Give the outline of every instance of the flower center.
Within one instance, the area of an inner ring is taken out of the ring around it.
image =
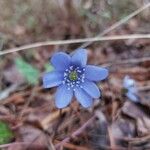
[[[85,73],[85,68],[81,68],[76,66],[70,66],[70,67],[66,69],[64,73],[64,77],[63,84],[67,85],[68,91],[69,89],[73,89],[75,92],[75,89],[78,87],[82,88],[82,85],[81,85],[84,81],[85,80],[85,76],[84,71]]]
[[[77,80],[78,76],[77,72],[75,71],[71,71],[69,75],[69,79],[73,81]]]

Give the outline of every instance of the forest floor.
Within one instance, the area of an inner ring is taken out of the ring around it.
[[[106,36],[140,34],[144,35],[149,33],[150,25],[150,7],[127,20],[124,19],[142,6],[143,2],[134,4],[128,9],[129,4],[121,4],[115,5],[103,3],[100,5],[105,6],[104,10],[97,6],[97,1],[92,3],[89,1],[81,5],[82,8],[70,1],[65,0],[57,6],[53,0],[53,7],[49,10],[48,1],[37,3],[36,1],[20,2],[16,0],[13,5],[10,5],[8,0],[4,2],[0,2],[1,6],[6,8],[0,16],[0,75],[0,149],[15,150],[62,150],[96,150],[100,149],[123,150],[129,149],[134,150],[150,150],[150,54],[150,40],[145,38],[135,39],[137,38],[99,41],[90,43],[86,48],[88,52],[88,64],[104,66],[109,69],[109,77],[98,85],[103,95],[99,99],[95,100],[92,108],[85,109],[74,99],[67,108],[60,110],[55,107],[54,98],[55,88],[49,89],[44,89],[42,85],[42,76],[45,71],[52,69],[49,61],[54,52],[61,51],[70,53],[82,45],[82,43],[74,44],[50,45],[31,48],[16,52],[11,48],[18,48],[21,46],[43,41],[52,41],[94,37],[106,30],[110,29],[114,24],[120,20],[126,21],[106,34]],[[139,99],[137,104],[125,96],[123,89],[123,78],[127,75],[135,80]],[[1,123],[5,123],[10,128],[5,132],[1,129]],[[118,15],[119,9],[123,9],[123,14]],[[13,50],[6,54],[2,54],[7,50]],[[99,12],[103,12],[100,16]]]

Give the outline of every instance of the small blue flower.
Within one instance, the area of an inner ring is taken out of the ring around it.
[[[57,108],[63,108],[67,106],[71,101],[73,96],[75,96],[79,103],[84,107],[90,107],[93,103],[93,99],[98,98],[100,97],[100,93],[99,89],[95,83],[96,82],[105,79],[108,75],[108,70],[104,68],[99,67],[90,65],[86,65],[87,61],[87,53],[86,49],[77,49],[71,56],[66,54],[67,53],[59,52],[54,54],[51,59],[51,63],[55,69],[53,72],[49,72],[44,75],[43,78],[43,84],[45,88],[49,88],[53,87],[58,86],[55,96],[55,103]]]
[[[139,102],[138,93],[135,83],[135,80],[131,79],[129,76],[125,76],[123,80],[123,87],[128,91],[125,93],[128,98],[134,102]]]

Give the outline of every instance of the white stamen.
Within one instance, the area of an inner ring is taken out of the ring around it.
[[[70,90],[70,87],[68,87],[67,90]]]
[[[73,66],[68,67],[72,70],[73,68]]]
[[[81,70],[77,70],[78,73],[81,73]]]
[[[82,88],[84,87],[80,85],[80,88]]]

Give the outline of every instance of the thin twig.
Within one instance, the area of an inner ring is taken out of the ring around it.
[[[146,62],[144,61],[150,61],[150,57],[141,57],[143,58],[139,58],[127,59],[114,62],[106,63],[107,64],[103,64],[100,66],[106,67],[110,67],[118,65],[130,64],[130,63],[134,64],[133,63],[137,64],[136,63]]]
[[[5,55],[11,53],[20,51],[27,50],[39,47],[51,45],[58,45],[73,44],[77,43],[92,42],[101,41],[114,40],[118,40],[135,39],[140,39],[144,38],[146,39],[150,39],[150,34],[132,34],[130,35],[119,35],[113,36],[99,37],[89,38],[79,39],[63,40],[55,41],[51,41],[39,42],[27,45],[22,46],[20,47],[9,49],[4,50],[0,52],[0,56],[3,55]]]
[[[28,107],[30,104],[32,100],[35,95],[35,92],[37,89],[38,88],[34,87],[31,92],[31,94],[27,100],[27,101],[23,107],[19,115],[20,120],[23,116],[24,114],[24,112]]]
[[[146,91],[150,90],[150,86],[144,86],[136,88],[139,90],[137,91]]]
[[[115,141],[112,131],[113,130],[109,127],[108,126],[108,131],[110,142],[110,146],[112,150],[116,150],[116,146],[117,148]]]
[[[0,148],[6,148],[10,146],[14,146],[15,144],[15,146],[19,145],[23,145],[21,146],[26,145],[31,143],[29,142],[14,142],[12,143],[4,144],[0,145]],[[37,144],[35,145],[39,146],[41,145]]]

